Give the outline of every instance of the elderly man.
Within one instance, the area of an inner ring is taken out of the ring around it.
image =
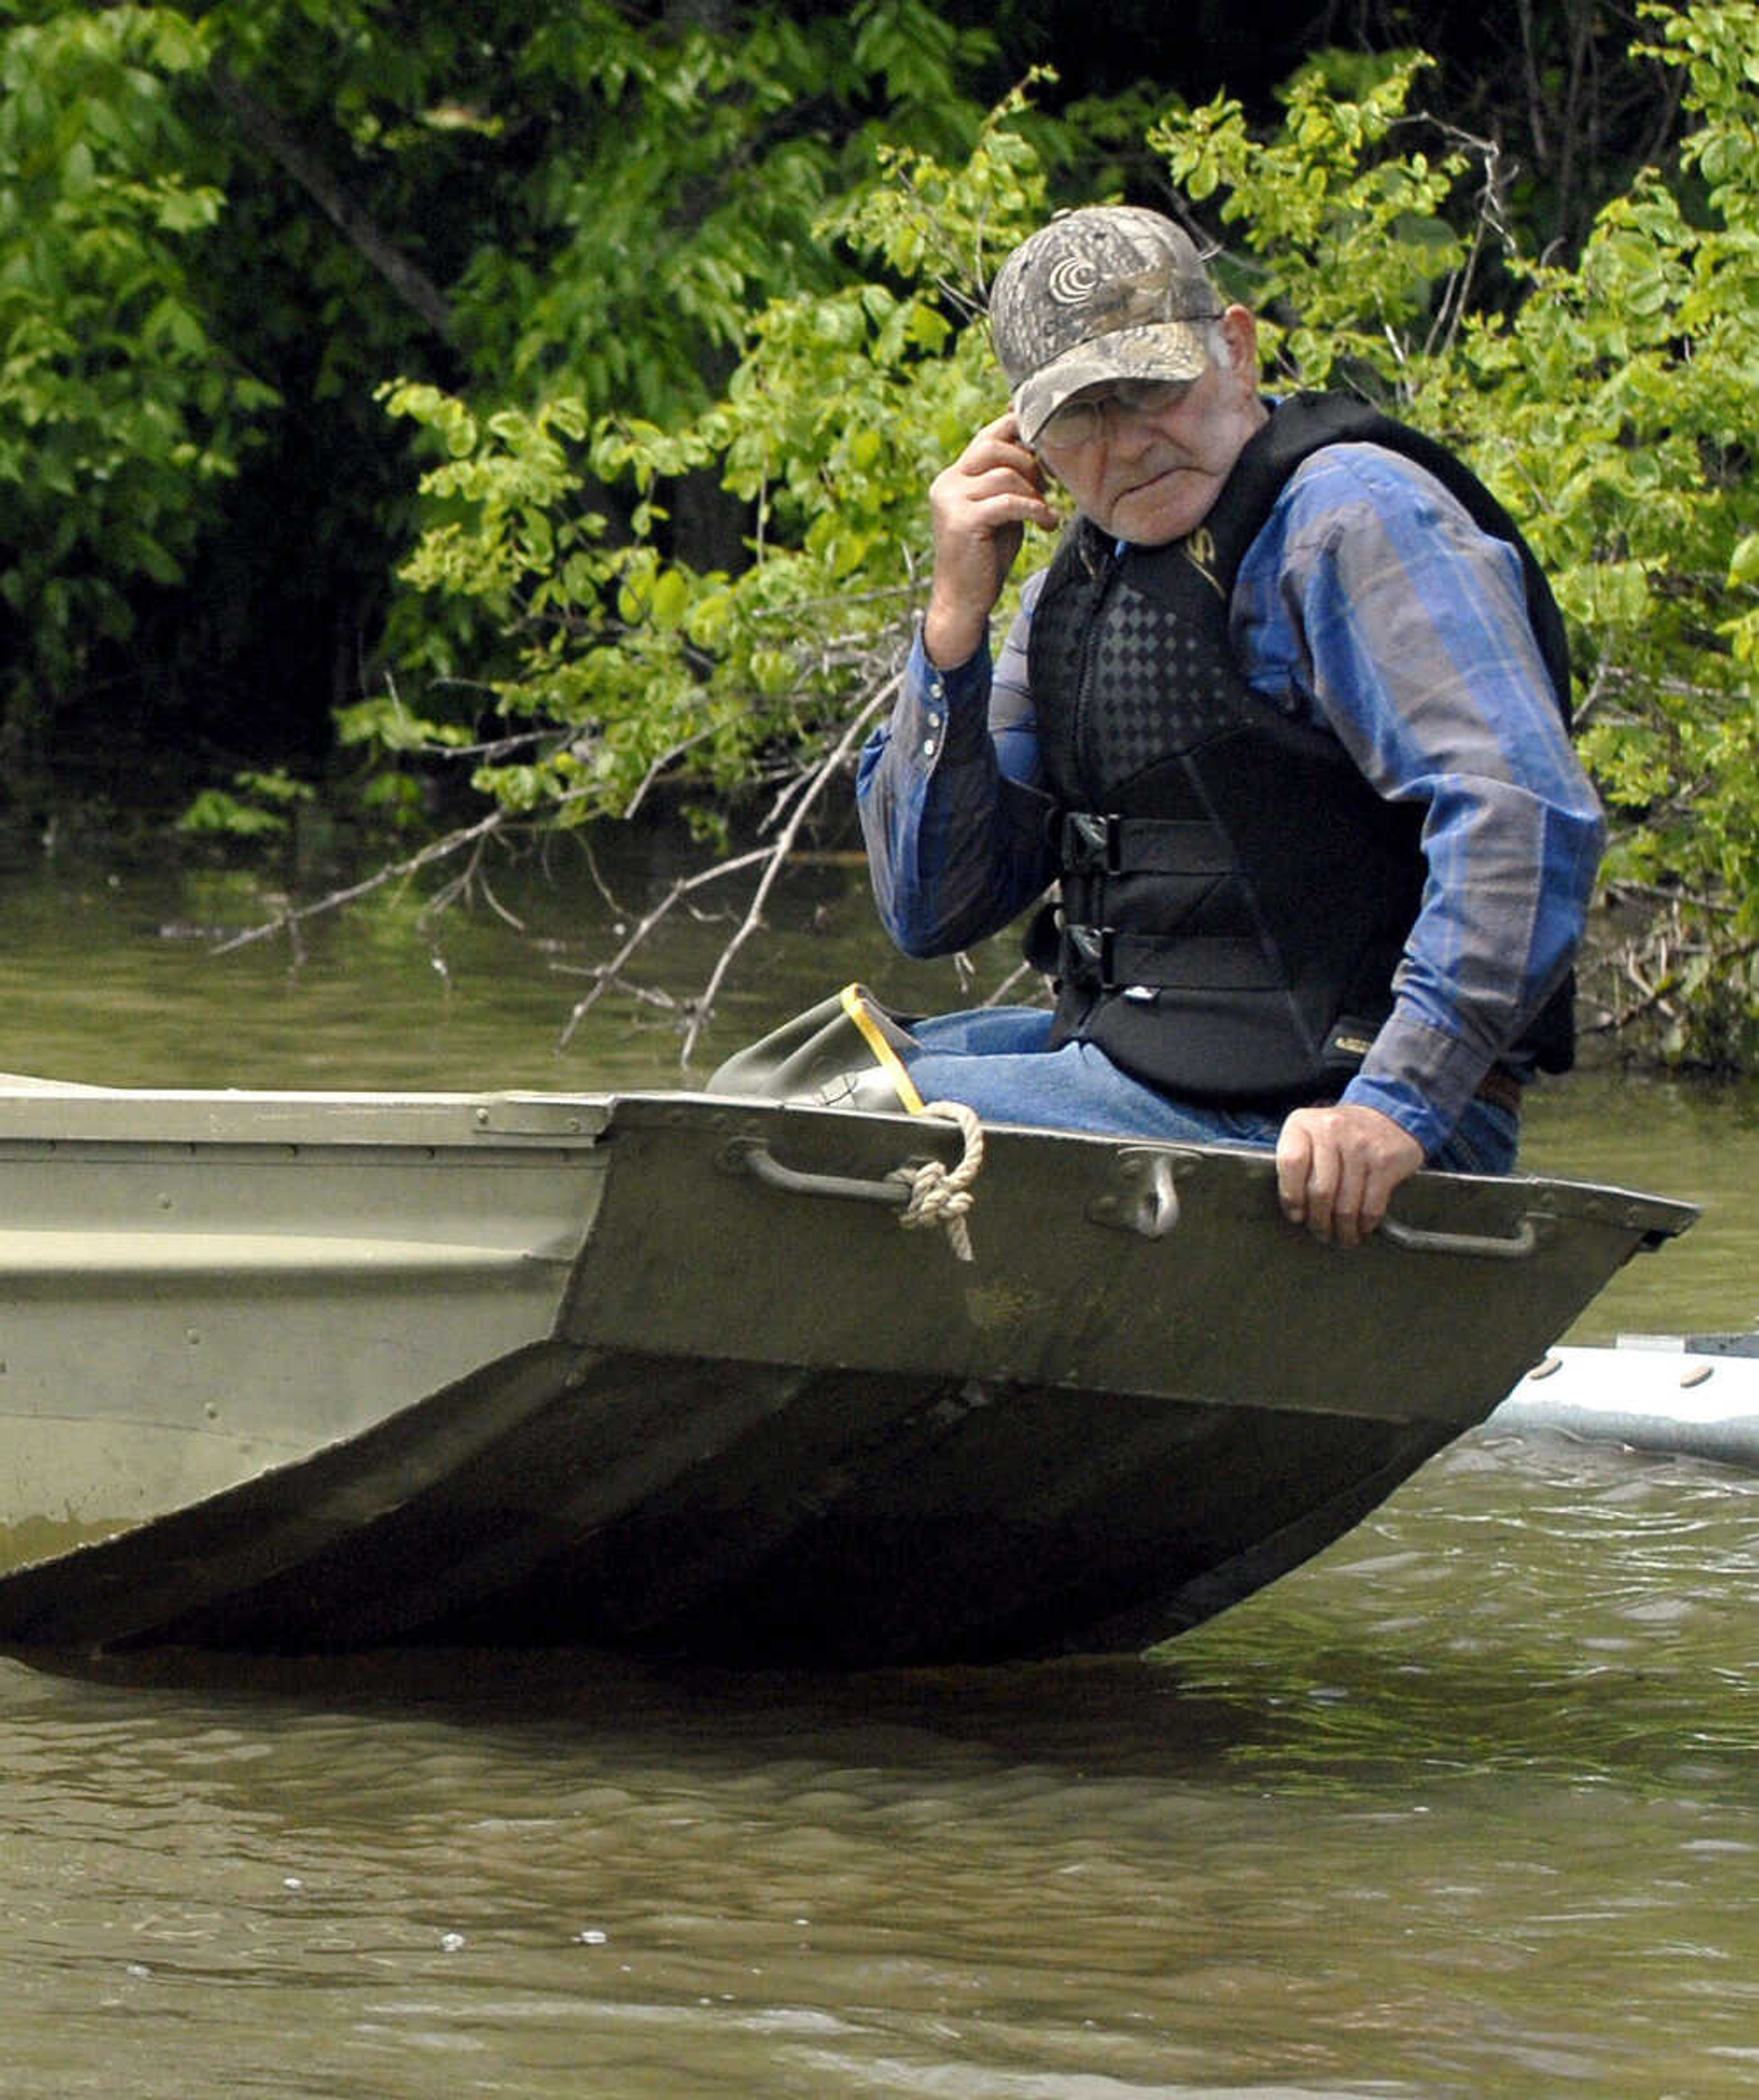
[[[1353,1246],[1377,1227],[1394,1188],[1421,1165],[1504,1172],[1515,1163],[1521,1090],[1537,1070],[1566,1070],[1574,1049],[1568,981],[1603,837],[1599,809],[1567,737],[1567,665],[1555,604],[1518,531],[1479,483],[1442,448],[1339,395],[1262,396],[1251,312],[1220,301],[1192,242],[1159,214],[1115,206],[1060,215],[1009,257],[992,286],[990,322],[1013,402],[932,485],[935,574],[917,647],[892,720],[864,751],[857,792],[880,915],[906,953],[948,954],[1001,929],[1058,882],[1058,908],[1040,912],[1027,951],[1057,982],[1055,1009],[999,1008],[917,1023],[907,1062],[922,1095],[964,1101],[986,1118],[1076,1129],[1274,1146],[1283,1208],[1321,1238]],[[988,622],[1028,523],[1054,527],[1053,482],[1076,510],[992,668]]]

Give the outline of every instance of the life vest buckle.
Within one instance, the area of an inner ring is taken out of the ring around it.
[[[1115,815],[1075,811],[1065,814],[1061,857],[1065,871],[1076,875],[1116,874],[1121,871],[1121,820]]]
[[[1085,986],[1097,986],[1100,990],[1110,993],[1118,989],[1114,967],[1114,929],[1077,923],[1065,925],[1063,930],[1063,967],[1061,974],[1072,982]]]

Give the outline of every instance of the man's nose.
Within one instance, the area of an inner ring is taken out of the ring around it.
[[[1154,418],[1112,399],[1104,404],[1107,440],[1113,453],[1134,459],[1159,440],[1160,435]]]

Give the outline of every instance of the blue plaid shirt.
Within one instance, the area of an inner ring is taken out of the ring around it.
[[[1292,717],[1330,730],[1382,796],[1421,805],[1427,882],[1395,980],[1395,1006],[1342,1099],[1380,1109],[1434,1153],[1485,1075],[1563,978],[1580,942],[1605,835],[1599,805],[1569,743],[1527,614],[1519,562],[1512,548],[1478,530],[1452,496],[1415,462],[1370,444],[1328,446],[1297,470],[1240,565],[1230,610],[1235,661],[1254,690]],[[1041,576],[1032,578],[998,664],[985,651],[954,670],[936,669],[917,643],[890,723],[871,738],[862,755],[856,789],[878,911],[894,941],[914,956],[951,953],[1001,929],[1039,898],[1056,876],[1027,669],[1027,644]]]

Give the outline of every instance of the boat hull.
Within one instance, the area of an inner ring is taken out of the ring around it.
[[[1548,1352],[1489,1417],[1489,1427],[1521,1435],[1558,1435],[1580,1441],[1620,1445],[1633,1450],[1759,1471],[1759,1334],[1737,1333],[1697,1335],[1641,1335],[1620,1337],[1616,1348],[1560,1347]]]
[[[11,1572],[0,1574],[0,1643],[18,1649],[176,1643],[324,1650],[431,1640],[587,1643],[723,1661],[965,1661],[1148,1645],[1249,1595],[1342,1533],[1440,1446],[1487,1414],[1627,1256],[1690,1222],[1686,1207],[1578,1185],[1422,1176],[1401,1193],[1402,1240],[1327,1249],[1282,1220],[1263,1155],[998,1129],[989,1132],[964,1262],[938,1230],[900,1232],[897,1170],[922,1156],[957,1158],[958,1133],[939,1123],[699,1096],[334,1097],[91,1094],[39,1103],[0,1096],[0,1214],[33,1224],[0,1239],[0,1477]]]

